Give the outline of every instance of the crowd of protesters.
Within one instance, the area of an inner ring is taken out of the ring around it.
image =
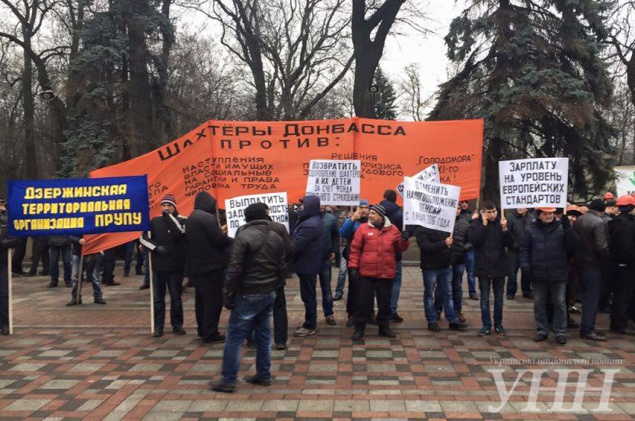
[[[552,332],[557,344],[567,344],[567,330],[578,329],[582,339],[603,341],[607,338],[594,326],[598,311],[610,312],[610,331],[622,335],[632,334],[628,321],[635,319],[635,198],[627,195],[616,199],[610,193],[583,206],[571,205],[564,209],[546,207],[513,210],[502,216],[494,202],[485,199],[474,212],[465,201],[457,207],[453,233],[415,226],[405,226],[395,190],[387,190],[382,201],[373,205],[364,199],[351,211],[322,206],[318,197],[307,196],[289,210],[289,234],[283,225],[270,221],[266,204],[256,203],[243,211],[247,224],[239,229],[234,240],[228,237],[226,221],[219,221],[215,198],[204,192],[197,194],[193,212],[187,217],[178,214],[176,198],[168,194],[161,199],[162,214],[151,220],[151,229],[136,242],[125,245],[124,277],[130,275],[133,252],[137,251],[136,275],[146,275],[140,289],[154,285],[154,337],[162,337],[166,315],[165,294],[170,293],[170,322],[174,335],[186,335],[181,297],[186,276],[195,289],[195,312],[198,337],[205,343],[225,343],[221,381],[212,384],[213,389],[231,393],[235,389],[239,352],[244,340],[257,347],[257,373],[247,381],[264,386],[271,384],[271,318],[276,349],[286,349],[288,325],[284,286],[291,273],[297,273],[305,313],[304,322],[293,332],[296,337],[316,336],[318,323],[317,284],[321,290],[323,315],[327,326],[337,325],[333,310],[334,301],[343,300],[347,277],[346,326],[352,328],[352,341],[363,340],[368,325],[375,325],[379,336],[396,338],[390,325],[404,321],[398,312],[402,267],[402,254],[414,239],[420,251],[424,313],[429,331],[440,332],[443,314],[450,330],[466,331],[469,327],[463,314],[463,281],[466,277],[469,299],[479,300],[481,319],[480,336],[508,334],[503,324],[504,299],[513,300],[517,295],[533,300],[537,342],[546,341]],[[57,287],[60,278],[58,261],[61,256],[65,286],[73,287],[69,306],[82,304],[77,292],[81,247],[87,242],[79,236],[36,238],[33,243],[33,264],[29,273],[23,274],[21,261],[14,262],[14,275],[34,275],[39,260],[50,261],[40,274],[52,276],[48,287]],[[97,304],[105,304],[101,290],[103,284],[116,285],[113,274],[115,250],[84,257],[84,266]],[[5,302],[7,269],[3,267],[0,279],[0,326],[3,334],[9,334]],[[2,264],[6,266],[6,249],[26,247],[24,240],[8,238],[4,221],[2,225]],[[227,336],[218,330],[223,306],[231,311]],[[340,268],[333,295],[331,277],[333,266]],[[582,309],[579,323],[571,316],[579,312],[578,303]],[[147,263],[152,261],[152,280]],[[489,308],[493,291],[493,313]]]

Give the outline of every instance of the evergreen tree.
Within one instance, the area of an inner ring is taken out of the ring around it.
[[[570,157],[571,184],[575,193],[586,195],[591,186],[599,191],[608,180],[612,171],[610,140],[616,134],[602,114],[602,108],[610,102],[612,86],[602,54],[601,42],[608,35],[602,19],[611,2],[598,0],[473,0],[470,6],[454,19],[445,40],[448,47],[448,57],[460,67],[457,74],[441,86],[438,103],[429,118],[434,120],[458,118],[485,118],[484,158],[486,170],[484,195],[488,197],[498,197],[498,162],[502,159],[563,156]]]
[[[374,111],[375,119],[395,120],[397,116],[396,111],[396,94],[392,83],[383,73],[383,72],[379,66],[374,76],[374,85],[377,86],[379,93],[375,94]]]

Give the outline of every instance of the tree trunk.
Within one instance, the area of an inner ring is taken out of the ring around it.
[[[35,109],[32,88],[32,77],[33,67],[31,59],[25,47],[23,54],[24,65],[22,77],[22,96],[24,111],[24,135],[25,157],[25,167],[26,171],[25,175],[27,179],[38,179],[38,174],[37,155],[35,142],[34,125],[34,111]],[[23,32],[25,45],[30,50],[30,39],[26,30]]]

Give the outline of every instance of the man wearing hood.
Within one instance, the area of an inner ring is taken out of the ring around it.
[[[320,216],[320,199],[316,196],[307,196],[302,199],[302,207],[299,213],[298,223],[293,230],[291,235],[295,248],[295,271],[299,276],[301,297],[305,307],[305,323],[295,331],[294,336],[302,337],[315,335],[317,323],[317,301],[316,292],[317,276],[322,266],[322,255],[323,225]]]
[[[406,251],[409,245],[407,233],[401,234],[399,229],[393,225],[385,215],[385,209],[380,204],[371,206],[368,223],[361,225],[356,231],[351,245],[349,265],[351,282],[357,283],[357,300],[354,321],[355,330],[352,339],[356,341],[363,338],[366,324],[371,320],[376,295],[378,306],[377,323],[379,327],[379,335],[390,338],[395,338],[396,334],[390,329],[390,306],[393,280],[396,272],[396,251]]]
[[[247,383],[268,387],[272,384],[270,371],[271,363],[270,323],[277,289],[285,281],[285,246],[282,237],[272,229],[265,208],[259,203],[247,206],[244,213],[247,223],[238,230],[231,252],[230,262],[225,281],[225,290],[224,295],[225,307],[231,310],[228,328],[227,341],[224,346],[222,369],[222,379],[218,382],[212,383],[212,390],[229,393],[234,392],[239,368],[239,357],[243,342],[255,329],[256,353],[256,374],[245,379]]]
[[[379,204],[386,210],[386,217],[390,220],[391,224],[397,227],[400,231],[404,229],[403,222],[403,213],[400,207],[396,204],[397,194],[394,190],[389,189],[384,192],[383,199]],[[390,307],[391,311],[390,322],[399,323],[403,322],[403,318],[397,312],[398,303],[402,281],[402,254],[400,251],[396,253],[396,272],[392,288],[391,301]]]
[[[162,215],[151,219],[150,232],[144,232],[140,240],[141,244],[152,254],[153,283],[154,299],[154,321],[155,325],[153,337],[162,337],[165,320],[165,296],[167,288],[170,295],[170,319],[174,334],[183,336],[186,332],[183,328],[183,309],[181,297],[182,291],[182,283],[186,257],[185,224],[185,218],[179,215],[176,206],[176,198],[170,194],[166,194],[161,200]]]
[[[225,336],[218,332],[218,325],[223,304],[223,288],[225,273],[228,263],[228,248],[233,241],[226,235],[227,231],[226,226],[220,227],[215,215],[217,202],[208,192],[199,192],[195,198],[194,210],[187,220],[185,225],[188,250],[188,274],[195,286],[195,312],[197,324],[198,336],[206,343],[220,343],[225,342]]]

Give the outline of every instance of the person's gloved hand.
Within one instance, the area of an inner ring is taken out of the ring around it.
[[[227,309],[232,311],[235,307],[235,293],[224,292],[223,301],[223,306]]]
[[[410,237],[410,235],[408,231],[407,230],[403,230],[401,233],[401,238],[403,241],[407,241]]]
[[[170,213],[168,210],[162,210],[162,213],[163,217],[169,217]]]
[[[350,271],[349,275],[350,281],[354,283],[358,281],[359,277],[358,269],[356,268],[352,268],[348,270]]]
[[[169,251],[165,246],[161,245],[157,247],[156,247],[154,251],[159,255],[164,256],[168,254],[169,252]]]

